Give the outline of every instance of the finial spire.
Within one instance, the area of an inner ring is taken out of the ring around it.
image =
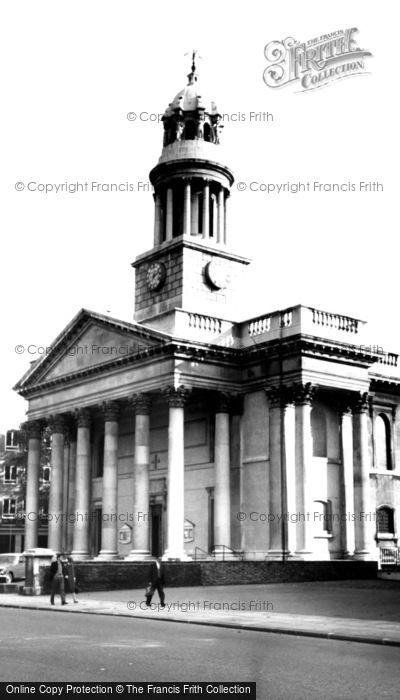
[[[188,75],[188,84],[190,85],[197,81],[198,76],[196,70],[196,59],[197,59],[201,58],[198,53],[198,49],[193,49],[192,52],[192,60],[191,71]]]

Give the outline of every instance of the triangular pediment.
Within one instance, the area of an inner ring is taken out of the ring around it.
[[[33,364],[30,369],[15,387],[17,391],[23,394],[31,388],[49,382],[81,376],[95,368],[107,367],[131,358],[143,356],[154,348],[169,342],[170,338],[167,334],[161,333],[137,324],[121,321],[88,311],[82,310],[71,322],[56,339],[47,355],[39,361]]]

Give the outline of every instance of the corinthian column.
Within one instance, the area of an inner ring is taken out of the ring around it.
[[[177,388],[169,387],[165,392],[169,406],[168,451],[168,484],[167,507],[167,546],[162,559],[188,560],[184,547],[184,407],[187,396],[187,391],[184,386]]]
[[[118,522],[117,518],[118,502],[118,438],[119,426],[118,422],[119,410],[119,405],[115,402],[105,402],[103,406],[104,417],[105,421],[104,426],[104,459],[103,480],[102,513],[101,548],[98,558],[107,560],[114,559],[118,556]]]
[[[132,534],[133,538],[132,549],[129,555],[128,559],[142,560],[150,557],[149,540],[149,479],[150,457],[150,421],[151,403],[150,396],[145,394],[137,394],[132,397],[132,402],[135,412],[135,444],[133,478],[133,511],[134,517]]]
[[[370,463],[368,439],[368,393],[363,393],[359,398],[354,409],[353,424],[354,460],[354,499],[355,521],[355,551],[354,558],[362,560],[373,559],[372,551],[374,547],[373,540],[376,525],[371,513],[370,494]]]
[[[354,514],[354,487],[353,464],[353,437],[352,412],[350,406],[344,406],[340,412],[341,431],[342,477],[342,489],[344,506],[345,520],[343,529],[344,541],[344,557],[352,557],[355,549],[355,523],[352,517]]]
[[[217,557],[224,557],[224,545],[231,548],[231,510],[230,503],[231,499],[230,492],[230,445],[229,414],[230,396],[223,394],[219,394],[217,398],[217,403],[215,419],[215,463],[214,470],[215,474],[214,519],[214,535],[215,547],[214,551]]]
[[[89,409],[80,409],[77,414],[77,444],[76,467],[75,492],[75,499],[76,521],[74,526],[73,545],[73,550],[72,554],[75,559],[84,559],[89,557],[89,529],[90,515],[89,511],[90,503],[91,454],[90,445],[90,427],[91,419]]]
[[[76,464],[77,442],[76,429],[76,425],[71,423],[70,428],[70,437],[69,460],[68,502],[67,511],[68,515],[67,536],[67,551],[70,552],[73,550],[73,535],[75,524],[76,513],[75,512],[75,486]]]
[[[310,484],[311,478],[310,471],[312,456],[311,407],[315,390],[311,383],[296,385],[294,390],[296,431],[296,497],[299,520],[297,527],[297,547],[296,554],[303,559],[311,558],[313,552],[312,525],[311,519],[312,515],[312,500],[310,496]]]
[[[28,446],[27,474],[26,491],[25,544],[25,550],[38,547],[39,488],[40,457],[41,453],[41,436],[42,426],[39,421],[28,421],[23,427],[27,434]]]
[[[64,427],[64,447],[63,470],[63,475],[62,496],[63,500],[62,505],[63,518],[62,531],[62,551],[68,551],[68,531],[69,527],[68,516],[69,482],[69,476],[71,452],[70,437],[70,426],[68,421]]]
[[[285,391],[283,387],[276,387],[267,391],[269,406],[269,540],[268,559],[282,559],[285,551],[284,540],[284,524],[282,516],[283,510],[283,490],[284,486],[283,471],[284,466],[283,461],[283,419],[285,403]]]
[[[63,540],[63,520],[65,516],[63,513],[63,477],[64,455],[64,419],[60,416],[54,416],[50,421],[50,427],[52,435],[51,446],[51,478],[49,500],[48,544],[49,548],[57,552],[62,550]]]

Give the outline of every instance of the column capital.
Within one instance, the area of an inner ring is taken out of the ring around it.
[[[237,395],[232,395],[231,406],[231,414],[236,416],[243,415],[244,407],[244,399],[243,395],[241,395],[235,394]]]
[[[105,421],[117,421],[120,413],[120,408],[118,403],[114,401],[107,401],[102,403],[102,409]]]
[[[293,402],[294,400],[293,390],[292,387],[284,385],[273,387],[269,387],[265,388],[269,404],[271,408],[283,407]]]
[[[232,406],[233,397],[230,393],[226,392],[218,392],[215,396],[216,413],[229,413]]]
[[[134,409],[136,415],[150,415],[151,411],[151,407],[152,403],[150,394],[142,393],[133,394],[130,398],[130,402]]]
[[[80,427],[90,427],[91,421],[91,413],[89,409],[87,408],[79,408],[81,409],[77,409],[76,414],[77,426]]]
[[[64,437],[66,442],[70,443],[76,440],[76,423],[73,414],[66,414],[64,422]]]
[[[346,395],[344,394],[339,396],[334,400],[333,405],[334,409],[336,410],[340,418],[344,416],[351,416],[353,412],[354,406],[354,400],[350,394]]]
[[[51,434],[58,433],[64,434],[65,428],[66,427],[65,420],[65,415],[59,414],[54,414],[49,416],[48,423]]]
[[[368,414],[370,409],[370,402],[372,399],[368,392],[358,392],[355,396],[353,411],[358,414]]]
[[[42,421],[36,420],[28,421],[24,422],[21,427],[27,435],[28,440],[32,438],[33,439],[40,439],[42,434],[43,426]]]
[[[317,387],[310,382],[304,384],[300,383],[295,384],[291,389],[293,393],[293,400],[296,405],[312,405],[317,389]]]
[[[189,389],[183,385],[176,388],[172,386],[167,387],[164,391],[164,394],[166,397],[170,407],[179,408],[183,408],[187,400],[189,393]]]

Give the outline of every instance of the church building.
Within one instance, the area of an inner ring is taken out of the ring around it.
[[[135,313],[131,322],[82,309],[52,343],[52,351],[33,364],[14,389],[28,401],[26,430],[28,451],[25,527],[25,549],[38,546],[41,432],[51,427],[51,477],[48,519],[48,548],[71,553],[76,560],[95,558],[141,560],[155,554],[174,561],[209,558],[238,560],[345,559],[377,560],[380,549],[396,548],[400,522],[400,375],[397,355],[366,346],[364,321],[300,305],[245,319],[237,318],[233,294],[250,260],[231,251],[227,221],[230,193],[234,179],[221,145],[222,114],[200,89],[194,58],[187,84],[174,98],[163,115],[164,139],[160,159],[149,175],[154,189],[154,246],[132,262],[135,272]]]

